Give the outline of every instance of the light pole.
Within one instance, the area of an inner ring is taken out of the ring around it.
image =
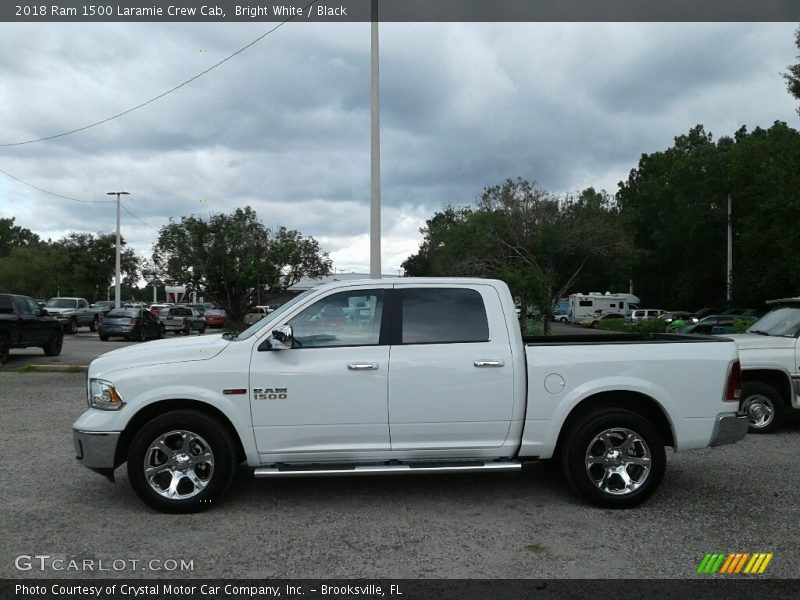
[[[107,195],[116,195],[117,199],[116,208],[116,234],[115,271],[115,308],[120,308],[121,291],[120,290],[120,236],[120,195],[131,195],[125,191],[120,191],[118,192],[107,192]]]
[[[379,113],[380,103],[379,80],[379,39],[378,16],[378,0],[372,0],[371,7],[371,156],[371,202],[370,225],[370,277],[376,279],[381,277],[381,221],[380,190],[380,120]]]

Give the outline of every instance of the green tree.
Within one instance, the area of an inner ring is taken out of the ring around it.
[[[20,226],[14,225],[15,217],[10,218],[0,218],[0,258],[8,256],[14,247],[30,246],[41,243],[40,237],[29,230]]]
[[[519,179],[485,188],[476,208],[446,209],[432,218],[421,232],[424,237],[419,252],[402,263],[408,275],[458,275],[499,277],[508,283],[513,293],[524,306],[535,305],[543,312],[546,330],[554,301],[575,286],[587,271],[623,271],[626,257],[630,252],[629,237],[611,198],[590,188],[575,197],[560,198],[536,188],[535,184]]]
[[[152,263],[163,281],[172,284],[184,284],[205,297],[214,300],[224,307],[234,321],[241,321],[247,309],[255,304],[260,286],[277,293],[296,283],[303,276],[318,277],[329,274],[332,265],[327,253],[321,252],[317,241],[313,238],[282,227],[273,232],[264,227],[251,207],[246,207],[229,214],[219,213],[207,220],[193,216],[183,217],[180,222],[172,222],[161,228],[158,240],[154,247]]]
[[[113,285],[115,274],[115,234],[73,232],[55,243],[56,248],[61,252],[67,263],[66,276],[60,279],[60,294],[84,297],[91,302],[108,297],[109,286]],[[124,248],[126,242],[121,238],[121,255],[120,260],[123,289],[128,290],[137,283],[139,271],[139,261],[132,249]],[[121,296],[125,297],[124,290]]]
[[[68,270],[69,266],[66,256],[51,244],[41,243],[28,246],[16,246],[11,248],[9,254],[0,260],[0,291],[7,293],[15,293],[45,299],[55,296],[59,293],[60,286],[68,280]]]
[[[798,100],[800,100],[800,62],[798,63],[788,67],[788,72],[783,74],[789,93]],[[800,26],[795,33],[795,43],[799,51],[800,49]],[[800,55],[796,58],[800,61]],[[800,108],[798,108],[798,114],[800,114]]]

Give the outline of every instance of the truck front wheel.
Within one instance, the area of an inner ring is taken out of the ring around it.
[[[563,471],[573,487],[591,503],[604,508],[629,508],[644,502],[657,488],[665,472],[666,458],[663,441],[655,426],[639,414],[625,409],[604,408],[587,414],[579,418],[571,427],[564,440],[564,446],[561,454]]]
[[[215,418],[200,411],[186,410],[176,410],[158,416],[142,427],[132,440],[127,459],[127,469],[130,481],[137,495],[147,504],[158,511],[170,513],[191,513],[207,509],[222,496],[232,481],[236,465],[236,453],[234,441],[227,428]]]
[[[770,433],[782,425],[786,417],[786,409],[782,397],[772,385],[760,382],[748,382],[743,384],[741,396],[741,410],[747,414],[750,423],[748,432],[755,433]]]
[[[98,317],[94,317],[90,325],[90,330],[91,332],[95,332],[97,331],[99,318]]]

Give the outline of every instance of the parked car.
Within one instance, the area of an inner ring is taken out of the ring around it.
[[[204,318],[199,316],[193,309],[182,306],[172,306],[160,309],[158,318],[167,332],[173,332],[177,335],[182,333],[188,335],[195,330],[202,334],[205,333],[206,324]]]
[[[720,308],[704,307],[692,313],[699,318],[697,319],[702,319],[708,316],[716,315],[722,313],[722,310]]]
[[[677,328],[678,333],[686,334],[719,335],[732,334],[736,332],[736,322],[744,322],[750,324],[756,321],[755,317],[750,316],[730,315],[712,315],[702,319],[695,324]]]
[[[111,479],[115,468],[127,461],[128,480],[141,500],[157,510],[178,514],[216,507],[244,459],[257,478],[520,471],[526,462],[558,457],[567,480],[586,499],[597,506],[623,508],[641,504],[658,488],[667,466],[665,446],[680,452],[732,443],[744,437],[749,423],[739,410],[739,364],[735,342],[717,337],[617,334],[601,336],[547,336],[523,338],[517,325],[511,293],[502,281],[461,278],[389,278],[378,280],[342,281],[311,288],[238,335],[229,334],[159,342],[147,353],[124,347],[93,360],[87,375],[88,410],[72,425],[77,460]],[[697,478],[714,468],[711,452],[695,464]],[[359,308],[348,319],[346,308]]]
[[[152,316],[158,318],[160,309],[170,307],[174,304],[164,303],[160,304],[156,303],[151,305],[148,310]]]
[[[800,414],[800,297],[774,300],[767,303],[770,310],[760,319],[751,325],[745,334],[731,335],[738,345],[742,369],[742,392],[741,409],[748,414],[750,425],[749,430],[754,433],[770,433],[780,427],[790,413]]]
[[[120,308],[113,309],[106,314],[98,327],[100,341],[108,341],[110,337],[118,336],[143,342],[149,339],[158,339],[163,338],[166,332],[163,324],[146,309]]]
[[[657,318],[667,312],[667,311],[660,309],[636,309],[631,311],[629,317],[628,317],[631,322],[635,322],[647,319]]]
[[[625,315],[618,313],[604,313],[606,314],[596,315],[595,317],[581,321],[580,324],[583,327],[592,328],[596,328],[600,322],[612,320],[617,320],[623,322],[625,318]]]
[[[221,309],[206,309],[204,316],[206,326],[211,327],[223,327],[227,326],[227,315],[225,311]]]
[[[270,309],[270,305],[260,305],[254,307],[249,311],[245,314],[244,321],[246,324],[250,325],[258,321],[274,310],[274,308]]]
[[[553,313],[553,320],[562,323],[566,323],[569,321],[569,317],[568,312],[564,311],[557,311]]]
[[[56,356],[61,353],[63,338],[63,330],[58,320],[48,314],[46,310],[40,307],[34,299],[27,296],[8,294],[0,294],[0,364],[4,364],[8,358],[11,348],[41,347],[47,356]]]
[[[97,309],[101,316],[107,313],[111,310],[115,308],[115,301],[98,301],[91,305],[91,308]]]
[[[669,333],[677,333],[680,328],[695,324],[700,320],[697,316],[692,313],[681,311],[670,311],[663,314],[659,317],[667,323],[666,332]]]
[[[49,299],[46,304],[45,308],[49,314],[56,318],[61,324],[65,332],[73,334],[77,333],[79,327],[88,326],[92,332],[96,332],[102,310],[98,308],[91,308],[88,301],[84,298],[72,297],[55,297]]]

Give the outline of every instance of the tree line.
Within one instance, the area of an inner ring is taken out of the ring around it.
[[[141,259],[121,241],[121,283],[123,300],[152,300],[152,285],[185,285],[188,293],[192,292],[223,307],[233,322],[242,322],[245,313],[262,293],[264,299],[281,293],[299,281],[302,276],[318,277],[329,274],[332,262],[314,238],[283,227],[271,231],[263,225],[253,209],[247,207],[234,210],[231,214],[217,213],[206,220],[192,215],[161,227],[151,258]],[[115,234],[76,232],[56,241],[46,240],[15,222],[14,218],[0,219],[0,292],[17,293],[45,299],[56,296],[85,297],[91,302],[115,297],[112,289],[115,273]]]
[[[521,178],[485,188],[476,204],[443,208],[427,220],[420,249],[402,264],[409,276],[495,276],[506,281],[523,304],[532,304],[549,314],[556,299],[576,291],[627,291],[632,280],[635,292],[649,306],[693,310],[706,306],[726,306],[728,196],[732,203],[733,257],[732,305],[758,307],[766,300],[800,293],[800,132],[777,121],[768,129],[740,130],[715,142],[701,124],[675,139],[672,148],[643,156],[613,197],[590,187],[576,195],[556,196]]]

